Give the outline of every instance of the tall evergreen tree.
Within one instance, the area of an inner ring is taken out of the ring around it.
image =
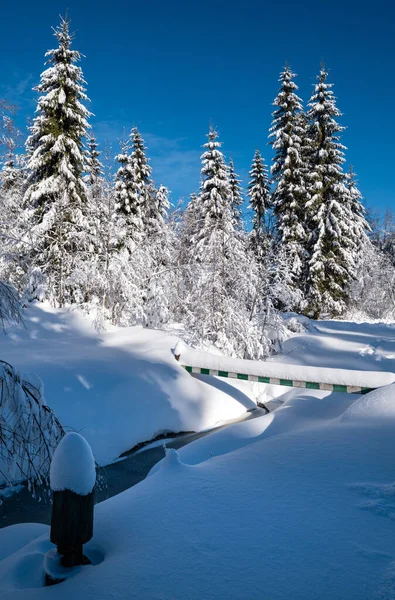
[[[267,241],[269,237],[268,215],[271,207],[271,199],[267,169],[259,150],[256,149],[250,172],[249,170],[250,180],[248,186],[248,195],[250,199],[249,207],[253,212],[253,228],[251,234],[252,245],[257,256],[260,257],[266,252]]]
[[[104,174],[103,165],[100,161],[100,157],[101,153],[98,149],[98,144],[96,140],[95,136],[92,131],[88,137],[87,150],[86,164],[86,168],[88,175],[87,182],[92,188],[96,186]]]
[[[240,185],[241,181],[238,177],[239,177],[235,172],[233,160],[231,158],[229,161],[229,182],[230,194],[231,208],[233,213],[234,221],[236,229],[241,230],[243,229],[243,221],[242,212],[241,208],[243,204],[243,200],[242,189]]]
[[[302,141],[305,134],[302,103],[296,92],[298,88],[294,81],[295,75],[287,65],[280,75],[281,86],[278,94],[273,104],[276,108],[273,114],[273,121],[269,136],[275,154],[271,173],[276,186],[273,196],[274,213],[278,232],[278,239],[283,251],[289,258],[292,268],[294,284],[301,288],[303,285],[307,235],[304,223],[304,208],[307,198],[307,188],[304,175],[306,171],[302,149]]]
[[[141,215],[141,205],[137,187],[135,180],[134,167],[130,149],[132,141],[132,133],[128,141],[121,144],[121,152],[114,158],[120,165],[115,176],[115,197],[117,204],[117,209],[124,217],[127,224],[128,231],[127,235],[135,241],[137,241],[141,238],[143,227]]]
[[[146,149],[143,138],[135,126],[132,130],[131,159],[134,179],[138,195],[141,208],[142,227],[145,235],[150,235],[155,232],[158,226],[157,221],[160,217],[159,213],[157,197],[157,191],[154,186],[151,176],[152,172],[146,153]]]
[[[42,270],[49,280],[52,294],[61,306],[64,302],[67,289],[67,279],[74,267],[75,259],[89,247],[90,242],[86,233],[86,190],[83,178],[85,161],[83,141],[87,131],[89,112],[80,101],[87,101],[82,70],[76,64],[81,58],[80,52],[71,49],[70,20],[62,17],[60,25],[53,31],[59,46],[47,52],[49,67],[42,73],[40,84],[35,88],[40,94],[34,119],[27,142],[29,183],[25,196],[25,204],[30,212],[31,223],[30,242],[32,264]]]
[[[345,161],[344,156],[344,147],[340,142],[340,134],[344,128],[335,120],[342,115],[336,106],[336,100],[332,90],[333,84],[327,84],[327,71],[322,67],[309,106],[308,117],[310,125],[311,152],[312,196],[306,206],[306,221],[310,230],[307,290],[308,312],[316,318],[321,314],[340,315],[344,312],[348,295],[348,288],[354,276],[356,254],[355,239],[353,235],[353,219],[349,206],[350,195],[346,185],[342,165]]]
[[[231,203],[231,195],[227,170],[217,132],[211,127],[202,157],[201,182],[200,192],[193,210],[199,224],[188,244],[188,263],[194,279],[187,302],[186,323],[200,342],[212,344],[229,354],[243,356],[261,356],[263,352],[260,337],[255,329],[255,323],[249,318],[256,276],[254,260],[245,245],[243,236],[236,231]]]
[[[89,112],[80,101],[88,101],[85,91],[82,70],[76,64],[81,58],[80,52],[71,49],[72,36],[70,32],[70,20],[61,18],[61,24],[55,30],[54,34],[59,44],[57,48],[47,52],[49,67],[41,75],[40,84],[35,88],[40,94],[36,110],[37,114],[30,129],[27,145],[30,157],[27,165],[30,172],[29,185],[25,198],[33,204],[38,219],[40,223],[60,194],[67,192],[68,201],[71,206],[81,208],[86,200],[86,192],[82,176],[85,164],[83,146],[83,140],[87,132]]]
[[[157,191],[150,176],[152,171],[147,157],[143,138],[135,126],[131,132],[128,142],[123,144],[122,151],[115,159],[121,164],[116,174],[115,188],[119,209],[126,217],[129,224],[131,237],[136,241],[142,239],[145,235],[149,235],[157,228],[158,210]]]
[[[210,237],[213,231],[222,231],[227,228],[232,224],[232,215],[230,203],[230,191],[228,175],[224,157],[220,149],[222,144],[217,140],[218,134],[211,126],[208,136],[208,141],[204,146],[205,150],[201,157],[202,163],[201,176],[202,180],[200,188],[199,199],[199,209],[201,216],[201,226],[197,232],[196,237],[196,249],[203,260],[204,254],[204,248],[210,240]]]
[[[368,234],[371,230],[366,218],[366,214],[367,214],[362,202],[362,195],[358,188],[356,177],[353,167],[351,165],[348,172],[345,177],[345,181],[348,192],[348,198],[349,208],[351,215],[352,231],[350,232],[354,239],[354,245],[356,249],[356,257],[358,262],[358,256],[363,246],[367,243],[369,243]]]

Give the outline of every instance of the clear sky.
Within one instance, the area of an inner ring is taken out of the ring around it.
[[[75,36],[74,47],[85,55],[82,66],[88,85],[93,126],[100,144],[109,139],[117,151],[117,141],[134,125],[138,126],[146,141],[156,183],[163,183],[171,189],[173,202],[198,188],[201,148],[211,120],[219,130],[225,155],[234,159],[236,169],[245,183],[254,151],[258,147],[269,163],[272,153],[267,141],[272,109],[271,104],[277,93],[279,73],[287,60],[298,75],[299,92],[304,101],[308,100],[322,59],[329,70],[346,129],[342,141],[348,148],[346,159],[354,165],[366,203],[371,208],[395,208],[395,82],[395,3],[391,0],[368,2],[350,0],[306,1],[245,0],[241,2],[159,0],[103,2],[91,0],[69,0],[65,3],[48,0],[3,2],[0,24],[0,96],[20,105],[19,123],[34,115],[35,95],[31,90],[43,69],[45,51],[57,44],[51,30],[68,7]]]

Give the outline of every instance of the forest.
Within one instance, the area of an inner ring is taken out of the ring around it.
[[[251,170],[244,190],[232,159],[225,156],[216,126],[210,125],[201,157],[201,181],[192,181],[189,202],[172,198],[165,182],[156,181],[142,135],[134,126],[112,161],[104,139],[98,142],[92,129],[80,52],[72,48],[73,36],[68,18],[63,18],[55,31],[56,47],[46,53],[46,66],[35,89],[38,104],[26,134],[15,126],[15,107],[1,100],[0,154],[1,250],[0,254],[1,312],[3,323],[20,318],[20,307],[33,300],[47,300],[55,307],[76,307],[92,316],[97,330],[104,331],[108,323],[120,326],[138,325],[163,329],[181,328],[192,346],[213,347],[233,357],[261,359],[276,351],[297,323],[283,314],[298,313],[312,318],[371,319],[394,319],[395,223],[390,211],[383,215],[367,210],[341,136],[344,128],[326,67],[321,65],[312,95],[305,105],[299,97],[295,74],[287,64],[280,75],[271,128],[261,147],[271,144],[272,164],[266,164],[261,149],[251,149]]]

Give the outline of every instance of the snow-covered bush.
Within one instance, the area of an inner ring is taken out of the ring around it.
[[[21,322],[21,306],[18,294],[15,288],[11,284],[0,281],[0,323],[4,331],[6,325],[9,324]]]
[[[43,301],[46,299],[48,291],[47,281],[45,276],[42,271],[39,267],[33,267],[29,274],[28,283],[24,292],[23,297],[24,302],[29,302],[35,300]]]
[[[30,489],[48,484],[49,470],[53,453],[64,433],[62,426],[52,410],[46,405],[43,393],[43,386],[40,380],[34,376],[34,383],[24,380],[18,372],[10,365],[4,361],[0,361],[0,377],[2,385],[0,403],[0,480],[4,483],[10,485],[18,481],[27,480]]]

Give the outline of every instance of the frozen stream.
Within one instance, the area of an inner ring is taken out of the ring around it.
[[[120,493],[142,481],[154,465],[164,457],[165,453],[163,445],[166,441],[166,446],[177,449],[195,440],[211,434],[213,432],[232,424],[261,416],[267,412],[263,409],[258,408],[250,412],[247,412],[242,418],[223,424],[218,427],[199,433],[189,433],[181,434],[167,440],[163,440],[149,444],[138,450],[134,451],[113,463],[108,465],[104,469],[106,486],[96,494],[96,504]],[[21,491],[8,498],[2,498],[3,502],[0,506],[0,528],[17,523],[34,522],[49,524],[51,516],[51,507],[48,500],[37,501],[31,496],[26,487]]]

